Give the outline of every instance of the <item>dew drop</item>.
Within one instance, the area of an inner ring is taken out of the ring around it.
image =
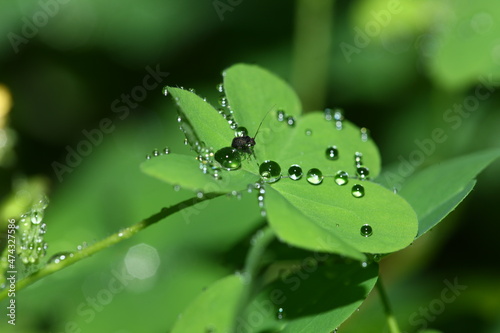
[[[294,180],[298,180],[302,178],[303,173],[302,169],[299,165],[295,164],[293,164],[293,165],[289,167],[288,172],[290,179]]]
[[[192,93],[196,93],[196,90],[193,88],[189,88],[188,91]]]
[[[312,134],[312,130],[311,129],[307,129],[306,128],[305,133],[307,136],[311,136]]]
[[[333,119],[334,117],[335,123],[335,127],[336,125],[337,130],[341,130],[343,127],[344,115],[343,110],[339,109],[335,109]]]
[[[347,172],[343,171],[338,171],[334,178],[336,184],[342,186],[342,185],[346,185],[348,182],[348,178],[349,176]]]
[[[152,155],[156,157],[160,155],[160,153],[156,148],[154,151],[153,149]]]
[[[285,314],[284,309],[280,307],[278,310],[277,315],[277,319],[280,320],[281,320],[285,318]]]
[[[235,170],[241,167],[241,157],[239,152],[235,149],[231,147],[224,147],[216,152],[214,156],[215,160],[220,163],[220,165],[224,168],[228,170]]]
[[[359,184],[354,184],[352,188],[352,192],[351,192],[354,197],[359,198],[363,197],[365,193],[364,188],[363,186]]]
[[[168,96],[168,86],[164,86],[162,89],[162,93],[164,96]]]
[[[226,107],[228,106],[228,102],[226,97],[225,96],[221,96],[219,99],[219,103],[222,107]]]
[[[372,227],[368,224],[364,224],[360,229],[360,234],[365,237],[370,237],[373,233]]]
[[[294,127],[296,123],[295,118],[292,116],[288,116],[287,118],[286,116],[286,121],[289,126]]]
[[[333,113],[332,109],[328,108],[327,107],[324,111],[324,114],[325,120],[330,121],[333,119]]]
[[[356,152],[354,156],[355,164],[356,167],[358,167],[362,165],[362,162],[363,154],[359,152]]]
[[[170,154],[170,148],[169,147],[165,147],[163,151],[164,154],[166,155]]]
[[[196,194],[197,198],[202,199],[204,196],[204,192],[202,191],[197,191]]]
[[[146,155],[146,159],[148,160],[152,158],[151,157],[148,153],[148,155]]]
[[[279,164],[274,161],[266,160],[265,162],[261,164],[259,168],[259,172],[264,181],[269,183],[273,183],[277,181],[281,178],[281,168]]]
[[[356,172],[358,176],[361,180],[367,180],[369,175],[369,169],[365,167],[361,166],[359,166],[358,168],[357,166]]]
[[[338,150],[336,146],[330,146],[332,147],[328,147],[325,152],[326,158],[329,160],[336,160],[339,158],[339,154]]]
[[[285,120],[285,112],[282,110],[278,110],[277,113],[277,120],[281,122]]]
[[[364,142],[368,141],[369,137],[369,130],[366,128],[364,127],[360,129],[361,135],[361,140]]]
[[[174,185],[173,187],[174,191],[178,192],[179,190],[180,192],[181,186],[179,185]]]
[[[185,138],[184,141],[184,145],[188,145],[189,142],[187,138]]]
[[[218,92],[223,93],[224,91],[224,87],[223,83],[219,83],[218,85],[217,83],[216,89]]]
[[[244,127],[237,127],[235,131],[235,137],[241,137],[248,136],[248,130]]]
[[[307,173],[307,180],[310,184],[317,185],[321,184],[323,180],[323,176],[321,171],[320,170],[316,168],[311,168]]]
[[[53,263],[59,263],[64,260],[70,257],[73,257],[73,253],[71,252],[59,252],[51,256],[47,262],[48,264]]]
[[[31,213],[31,219],[30,219],[32,224],[40,224],[43,218],[43,211],[36,211],[36,210]]]

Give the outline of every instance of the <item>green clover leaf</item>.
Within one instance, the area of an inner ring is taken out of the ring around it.
[[[344,119],[341,113],[332,111],[332,113],[314,112],[303,115],[299,99],[287,83],[257,65],[237,64],[223,72],[225,97],[230,111],[223,117],[219,111],[192,92],[177,88],[168,87],[168,91],[174,98],[180,110],[181,123],[187,138],[197,156],[172,154],[155,157],[143,163],[141,167],[144,172],[169,183],[178,185],[183,188],[206,193],[226,193],[245,190],[256,183],[261,183],[258,195],[264,197],[263,205],[270,225],[279,238],[292,245],[310,250],[337,253],[361,260],[365,259],[363,253],[388,253],[407,247],[415,238],[418,224],[415,212],[402,197],[364,177],[367,171],[372,179],[380,173],[380,158],[377,147],[364,131]],[[236,152],[242,164],[235,170],[226,170],[213,158],[220,149],[231,146],[238,125],[245,127],[249,137],[255,137],[254,153]],[[276,162],[282,170],[277,182],[264,182],[259,169],[268,160]],[[288,169],[293,165],[299,165],[303,175],[298,181],[288,177]],[[318,169],[323,174],[316,179],[317,185],[313,185],[307,180],[310,169]],[[336,175],[341,171],[346,172],[350,177],[337,179]],[[332,157],[328,158],[327,149],[333,147]],[[368,168],[360,171],[359,166]]]

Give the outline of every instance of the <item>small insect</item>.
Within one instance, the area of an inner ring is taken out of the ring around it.
[[[260,123],[254,136],[255,137],[251,137],[247,135],[246,136],[246,129],[242,127],[241,133],[242,131],[242,135],[235,137],[232,141],[231,147],[242,153],[252,154],[255,159],[255,154],[253,150],[253,146],[254,147],[256,143],[255,139],[258,133],[263,122],[272,109],[266,113],[266,114]]]

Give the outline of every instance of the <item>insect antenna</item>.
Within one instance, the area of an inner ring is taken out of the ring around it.
[[[261,126],[269,113],[272,111],[275,106],[274,104],[273,107],[269,110],[261,121],[259,125],[253,138],[254,139],[255,139],[259,131]]]

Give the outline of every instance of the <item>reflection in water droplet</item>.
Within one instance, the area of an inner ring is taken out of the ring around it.
[[[334,178],[336,184],[342,186],[342,185],[346,185],[348,182],[348,177],[349,177],[347,172],[343,171],[339,170],[341,171],[338,171]]]
[[[360,229],[360,234],[365,237],[370,237],[373,233],[372,227],[368,224],[364,224]]]
[[[312,134],[312,130],[311,129],[307,129],[306,128],[305,133],[307,136],[311,136]]]
[[[170,150],[169,147],[165,147],[163,151],[164,154],[166,155],[170,154]]]
[[[152,158],[151,157],[148,153],[148,155],[146,155],[146,159],[148,160]]]
[[[364,188],[363,186],[359,184],[354,184],[352,188],[352,195],[357,198],[359,198],[363,197],[365,193]]]
[[[288,116],[286,119],[288,125],[292,127],[296,125],[295,124],[296,122],[294,117],[292,116]]]
[[[168,96],[168,87],[166,86],[165,85],[162,89],[162,93],[164,96]]]
[[[291,180],[298,180],[302,178],[303,173],[302,169],[299,165],[295,164],[291,166],[290,167],[288,170],[288,174]]]
[[[278,110],[277,113],[277,120],[281,122],[285,120],[285,112],[282,110]]]
[[[259,168],[259,172],[264,181],[268,182],[269,183],[273,183],[277,181],[281,178],[281,168],[278,163],[268,160],[261,164]]]
[[[235,170],[241,167],[241,157],[238,151],[235,149],[231,147],[224,147],[216,152],[214,156],[215,160],[220,163],[222,167],[228,170]]]
[[[224,91],[224,88],[223,83],[219,83],[218,85],[217,83],[216,90],[221,93],[225,92]]]
[[[326,158],[330,160],[336,160],[339,158],[339,154],[338,150],[336,146],[330,146],[332,147],[328,147],[325,152]]]
[[[310,184],[317,185],[321,184],[323,180],[323,176],[321,171],[320,170],[316,168],[313,168],[308,171],[306,176],[307,178],[307,180]]]
[[[160,155],[160,153],[156,148],[154,151],[153,149],[152,155],[155,156],[155,157]]]
[[[365,180],[369,179],[369,169],[361,166],[356,169],[356,172],[358,176],[361,180]]]

